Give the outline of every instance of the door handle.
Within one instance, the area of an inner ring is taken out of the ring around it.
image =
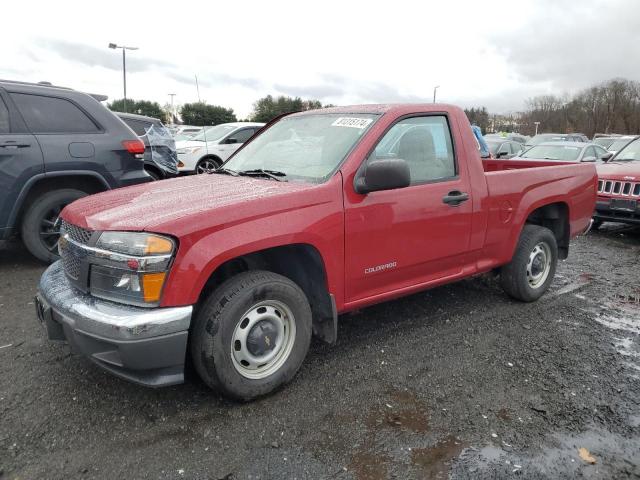
[[[6,141],[0,144],[0,148],[25,148],[30,146],[30,144],[28,143],[19,143],[15,141]]]
[[[450,192],[442,198],[443,203],[453,206],[457,206],[466,201],[470,198],[468,193],[455,190]]]

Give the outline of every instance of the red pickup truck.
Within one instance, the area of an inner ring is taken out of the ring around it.
[[[544,293],[554,278],[557,260],[567,258],[570,238],[588,230],[596,196],[596,169],[591,163],[525,168],[506,159],[484,164],[463,110],[447,105],[373,105],[332,108],[289,115],[266,127],[213,174],[157,182],[94,195],[72,203],[61,213],[60,261],[50,266],[42,277],[36,303],[38,316],[47,328],[49,339],[63,340],[107,371],[144,385],[157,386],[181,383],[187,354],[205,383],[236,399],[250,399],[268,393],[292,379],[303,362],[313,334],[328,342],[335,342],[339,314],[489,271],[499,272],[505,292],[521,301],[534,301]]]

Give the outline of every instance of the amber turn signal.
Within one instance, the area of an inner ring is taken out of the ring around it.
[[[170,254],[173,250],[173,243],[169,240],[165,238],[151,235],[146,238],[146,243],[144,253],[146,255],[165,254]]]
[[[166,272],[160,272],[158,273],[146,273],[142,275],[143,293],[144,301],[148,303],[159,302],[164,282],[166,276]]]

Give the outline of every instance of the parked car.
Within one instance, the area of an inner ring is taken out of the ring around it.
[[[501,137],[493,137],[485,136],[485,140],[489,148],[491,155],[495,158],[511,158],[520,154],[524,148],[522,144],[518,142],[500,138]]]
[[[180,172],[201,174],[210,172],[216,169],[225,161],[244,143],[266,124],[263,123],[236,122],[223,124],[207,128],[190,140],[176,143],[179,163],[178,168]]]
[[[513,132],[504,132],[500,133],[490,133],[485,135],[485,139],[499,139],[499,138],[512,141],[517,142],[524,145],[530,138],[530,137]]]
[[[566,141],[577,142],[587,142],[588,140],[584,135],[580,134],[565,134],[547,133],[536,135],[530,139],[526,142],[525,147],[529,148],[535,145],[542,143],[557,142],[561,141],[566,142]]]
[[[57,243],[59,232],[57,221],[60,212],[66,205],[83,196],[110,189],[150,181],[151,177],[145,173],[143,160],[144,144],[135,133],[101,103],[107,97],[90,95],[69,89],[50,85],[0,80],[0,244],[18,231],[29,252],[41,260],[50,261],[57,258]]]
[[[592,143],[599,145],[604,148],[607,149],[620,137],[618,136],[613,136],[609,137],[605,136],[600,136],[598,137],[594,137]]]
[[[179,125],[169,131],[175,136],[182,135],[187,135],[194,136],[202,132],[203,128],[204,127],[185,125]]]
[[[635,225],[640,225],[640,137],[635,136],[632,141],[627,143],[622,149],[605,164],[597,166],[598,176],[598,190],[596,207],[594,215],[594,227],[598,227],[605,221],[619,222]]]
[[[59,243],[62,259],[42,274],[36,309],[51,339],[68,340],[96,364],[116,375],[145,385],[160,386],[181,383],[187,354],[205,383],[232,397],[246,400],[270,393],[293,378],[307,354],[312,333],[328,343],[336,341],[339,314],[489,271],[500,272],[502,288],[513,298],[527,302],[540,298],[552,282],[558,259],[567,258],[571,238],[587,230],[595,203],[596,170],[593,164],[570,164],[526,170],[509,170],[512,160],[500,160],[503,171],[485,172],[470,125],[462,108],[439,104],[336,107],[293,114],[279,119],[250,141],[215,173],[169,180],[102,194],[70,204],[62,213],[64,233]]]
[[[637,137],[634,136],[628,135],[625,136],[621,136],[615,139],[615,141],[610,144],[607,150],[614,155],[621,150]]]
[[[552,142],[539,144],[532,147],[520,154],[516,159],[523,159],[532,160],[530,159],[569,162],[603,162],[611,156],[604,148],[598,145],[591,143],[561,141],[563,142]]]
[[[175,176],[179,173],[177,166],[178,162],[175,141],[168,130],[159,119],[151,117],[134,114],[119,112],[115,114],[124,121],[143,141],[145,145],[144,161],[145,169],[150,176],[155,180],[159,180]]]

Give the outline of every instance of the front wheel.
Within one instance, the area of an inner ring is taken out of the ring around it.
[[[87,195],[84,191],[73,189],[62,189],[47,192],[37,198],[27,209],[23,217],[21,228],[21,236],[23,242],[31,254],[43,262],[52,262],[58,259],[57,250],[57,244],[60,234],[57,222],[60,213],[64,207],[74,201]]]
[[[534,301],[541,297],[549,287],[555,275],[558,257],[557,243],[554,234],[547,228],[535,225],[525,225],[520,237],[515,253],[510,263],[503,267],[501,273],[501,284],[506,293],[516,299],[527,302]]]
[[[216,170],[221,164],[221,162],[214,158],[209,157],[204,159],[200,160],[196,166],[195,173],[200,174],[210,173]]]
[[[218,287],[205,302],[196,317],[190,340],[190,348],[195,367],[199,375],[207,385],[235,399],[250,400],[269,393],[288,382],[296,375],[308,351],[312,329],[312,319],[311,310],[306,296],[297,285],[286,277],[266,271],[252,271],[239,274]]]

